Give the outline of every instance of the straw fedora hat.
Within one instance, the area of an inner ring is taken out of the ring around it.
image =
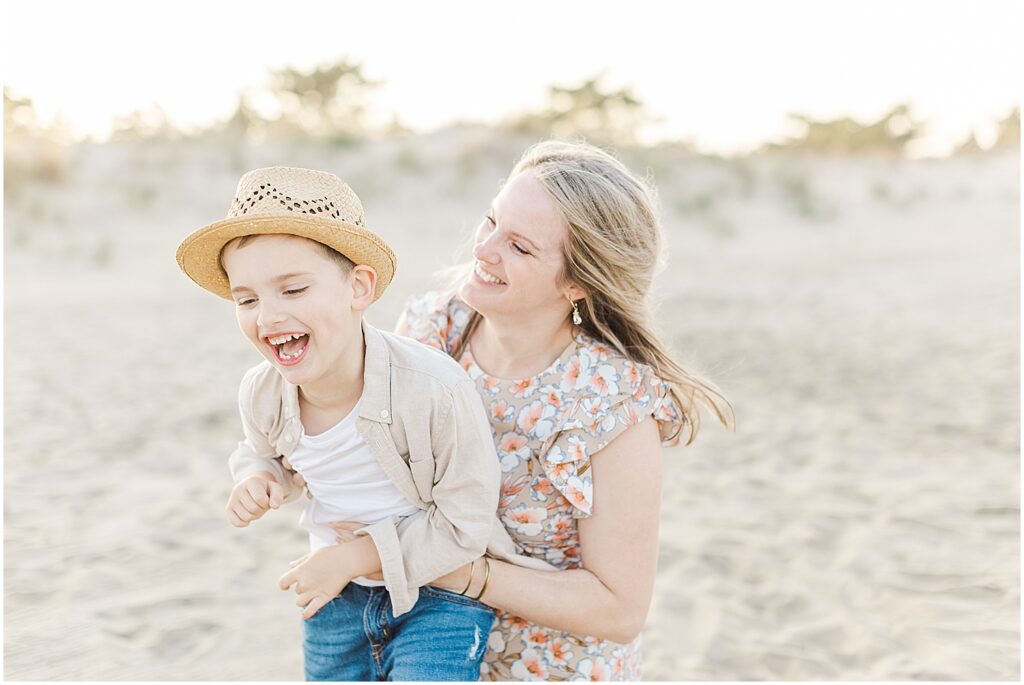
[[[220,253],[228,242],[240,236],[281,233],[304,237],[329,246],[355,263],[372,266],[377,274],[374,302],[379,298],[393,279],[396,263],[394,252],[382,239],[364,226],[364,214],[360,200],[348,186],[333,174],[305,169],[285,167],[268,167],[247,172],[241,179],[226,219],[208,225],[195,231],[183,240],[176,253],[177,262],[184,273],[200,286],[226,299],[231,299],[229,280],[220,263]]]

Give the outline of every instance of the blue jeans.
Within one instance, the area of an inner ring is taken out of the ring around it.
[[[393,616],[390,598],[384,587],[366,587],[350,582],[342,592],[311,618],[303,622],[305,678],[311,681],[477,681],[480,677],[480,666],[495,617],[493,610],[481,603],[459,594],[429,586],[420,588],[418,601],[410,611],[397,618]]]

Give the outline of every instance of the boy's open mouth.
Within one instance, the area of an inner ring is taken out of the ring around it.
[[[274,352],[276,359],[283,365],[292,365],[298,363],[304,355],[310,338],[308,334],[300,333],[285,333],[264,339]]]

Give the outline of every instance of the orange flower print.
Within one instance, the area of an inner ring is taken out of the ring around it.
[[[500,379],[484,374],[477,380],[478,388],[484,393],[488,395],[496,395],[500,390]]]
[[[574,356],[569,360],[559,388],[563,391],[572,391],[576,389],[579,383],[579,377],[581,369],[580,360],[578,356]]]
[[[542,507],[528,507],[525,503],[520,505],[506,509],[501,518],[506,527],[519,534],[526,536],[538,536],[542,530],[542,521],[547,517],[547,510]]]
[[[564,463],[548,464],[547,473],[551,479],[557,482],[563,481],[571,475],[575,470],[575,466],[569,462]]]
[[[625,670],[625,660],[621,654],[617,654],[613,659],[611,663],[612,676],[617,680],[621,680]]]
[[[560,409],[563,404],[562,393],[557,386],[547,386],[541,390],[540,401]]]
[[[609,430],[614,427],[615,418],[611,411],[610,403],[606,400],[599,397],[589,397],[581,402],[581,407],[580,418],[585,428],[593,435],[597,435],[603,430]]]
[[[573,655],[572,646],[569,641],[561,637],[556,637],[551,640],[547,646],[546,655],[551,666],[566,666]]]
[[[501,488],[498,509],[501,510],[505,509],[511,505],[516,495],[518,495],[527,484],[529,478],[526,474],[519,477],[503,481]]]
[[[591,380],[592,387],[596,390],[598,394],[604,396],[615,395],[619,393],[619,376],[614,367],[608,364],[605,364],[598,367]]]
[[[525,406],[521,409],[517,418],[516,425],[520,432],[533,438],[544,440],[554,432],[554,416],[557,409],[538,400]]]
[[[526,642],[530,648],[544,648],[550,640],[550,636],[546,629],[536,626],[526,631],[524,637]]]
[[[530,492],[531,499],[535,501],[547,501],[550,495],[554,494],[555,488],[547,477],[541,476],[534,479],[531,485]]]
[[[589,477],[570,476],[565,486],[561,490],[569,502],[574,506],[586,513],[590,513],[592,497],[592,483]]]
[[[504,423],[510,421],[516,409],[506,400],[500,399],[491,402],[488,407],[490,416],[492,421],[496,421]]]
[[[506,644],[505,635],[497,624],[488,637],[488,649],[499,653],[505,651]]]
[[[575,531],[575,527],[571,515],[564,513],[559,513],[549,517],[547,524],[547,530],[555,534],[555,536],[561,539],[568,539]]]
[[[502,471],[507,473],[515,469],[521,461],[529,459],[530,453],[527,439],[522,435],[514,431],[510,431],[502,435],[498,440],[497,449],[497,453]]]
[[[532,378],[526,379],[517,382],[512,385],[511,390],[512,394],[518,398],[528,398],[538,390],[540,385],[536,377]]]
[[[569,458],[575,462],[584,462],[590,457],[584,440],[580,437],[576,435],[570,435],[567,441],[568,444],[566,452]]]
[[[641,383],[641,372],[638,366],[630,363],[624,368],[622,376],[622,382],[625,387],[630,388],[638,387]]]
[[[521,617],[514,615],[508,615],[508,625],[511,632],[526,630],[530,625],[530,623]]]
[[[525,649],[519,659],[512,665],[511,672],[515,679],[522,681],[547,681],[549,677],[547,666],[541,652],[535,649]]]
[[[611,669],[603,657],[598,657],[593,659],[586,659],[580,662],[577,667],[578,672],[585,676],[585,679],[591,681],[606,681],[610,680],[611,674]]]
[[[635,386],[632,395],[632,399],[636,402],[645,405],[649,403],[651,399],[649,392],[649,385],[642,383]]]

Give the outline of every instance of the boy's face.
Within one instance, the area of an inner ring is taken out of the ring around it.
[[[366,266],[356,266],[350,273],[321,253],[313,241],[291,235],[274,234],[257,236],[240,247],[233,243],[225,249],[222,261],[230,282],[240,329],[259,352],[279,370],[287,381],[295,385],[308,386],[329,378],[332,373],[344,368],[345,355],[361,349],[360,313],[372,302],[373,292],[372,278],[367,288]]]

